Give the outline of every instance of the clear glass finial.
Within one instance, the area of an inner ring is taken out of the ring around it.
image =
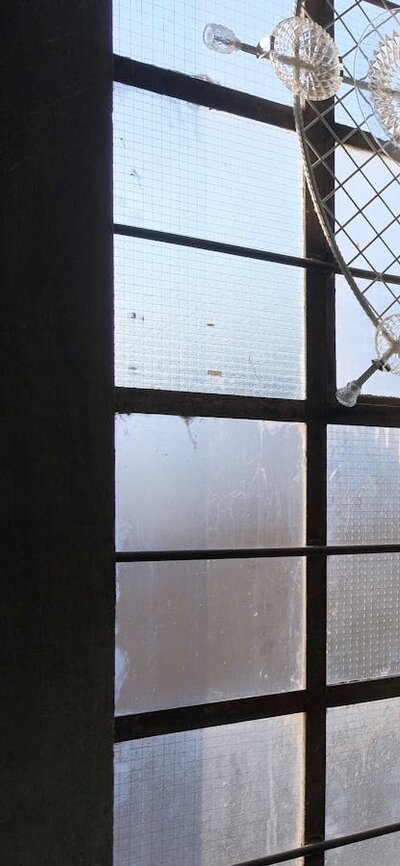
[[[386,36],[381,42],[370,63],[370,84],[375,111],[380,121],[391,137],[398,141],[400,137],[400,21],[397,20],[398,31]]]
[[[233,53],[240,50],[241,42],[232,30],[222,25],[214,24],[207,24],[203,33],[203,40],[205,45],[209,48],[219,53],[228,54]]]
[[[276,73],[283,83],[295,94],[313,101],[325,100],[333,96],[341,85],[341,63],[338,50],[332,37],[318,24],[310,20],[297,16],[285,19],[276,26],[271,37],[270,59]]]
[[[344,387],[337,390],[336,394],[336,398],[340,404],[348,408],[353,407],[357,402],[359,396],[361,392],[361,388],[358,382],[355,380],[350,382]]]

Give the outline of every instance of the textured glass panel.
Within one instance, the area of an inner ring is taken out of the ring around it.
[[[121,386],[268,396],[300,399],[304,397],[304,276],[302,271],[284,266],[154,242],[115,236],[115,322],[116,384]]]
[[[385,554],[383,555],[329,557],[328,565],[328,682],[335,683],[354,680],[363,680],[400,674],[400,554]]]
[[[132,415],[116,417],[117,545],[120,549],[162,549],[302,545],[304,541],[304,483],[305,465],[304,432],[302,425],[267,421]]]
[[[393,823],[399,820],[400,808],[400,698],[337,708],[328,711],[327,728],[327,777],[326,834],[329,838]]]
[[[372,358],[376,357],[375,342],[375,329],[351,291],[346,281],[342,277],[337,280],[336,287],[336,343],[337,377],[338,386],[342,386],[356,378],[370,365]],[[391,396],[400,398],[400,376],[385,372],[377,371],[367,382],[363,387],[363,394]],[[375,309],[383,311],[394,301],[389,289],[381,283],[375,283],[373,288],[366,293]],[[400,313],[400,306],[397,302],[386,314],[390,315]],[[368,284],[364,281],[358,281],[364,289]],[[396,292],[400,287],[393,285],[392,289]]]
[[[301,254],[303,247],[302,212],[303,208],[302,167],[299,144],[295,133],[133,88],[116,84],[114,96],[114,195],[115,221],[160,230],[294,254]]]
[[[114,814],[115,866],[228,866],[232,863],[298,846],[302,840],[303,790],[303,717],[296,715],[169,735],[119,744],[115,748],[115,810]]]
[[[163,562],[120,565],[118,569],[117,593],[116,710],[121,714],[299,689],[304,686],[304,562],[294,559]]]
[[[396,866],[400,859],[400,833],[395,833],[386,836],[369,840],[364,842],[338,849],[326,852],[325,857],[325,862],[326,866]]]
[[[280,83],[268,61],[257,61],[254,57],[241,53],[231,57],[218,55],[204,46],[202,36],[206,23],[223,24],[234,30],[243,42],[254,45],[264,36],[269,35],[280,20],[293,14],[293,0],[253,0],[246,4],[238,0],[232,0],[228,4],[222,0],[114,0],[114,51],[119,54],[162,67],[179,70],[191,75],[205,77],[231,88],[259,95],[266,98],[291,104],[291,93]]]
[[[348,426],[332,426],[328,430],[328,543],[350,544],[377,543],[395,543],[399,541],[400,514],[400,431],[396,429]]]

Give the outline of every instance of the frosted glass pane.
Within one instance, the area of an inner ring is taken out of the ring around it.
[[[291,104],[291,94],[278,79],[268,61],[258,62],[254,57],[240,53],[230,57],[218,55],[204,46],[202,36],[205,25],[210,22],[224,24],[235,31],[242,41],[255,45],[262,37],[271,33],[275,25],[284,18],[293,14],[293,0],[256,0],[245,4],[238,0],[230,0],[229,4],[220,0],[139,0],[114,0],[114,51],[119,54],[162,67],[179,70],[191,75],[206,77],[222,85],[285,103]]]
[[[385,555],[330,557],[328,562],[328,681],[332,683],[400,675],[400,554],[383,554]]]
[[[400,431],[396,429],[348,426],[333,426],[328,428],[328,543],[348,544],[381,543],[396,543],[399,539],[400,513]]]
[[[343,848],[330,851],[325,854],[325,862],[326,866],[395,866],[400,860],[400,833],[396,833],[370,840]]]
[[[271,126],[122,85],[115,85],[114,98],[114,209],[116,222],[247,246],[300,255],[303,249],[303,201],[302,164],[299,144],[295,133]]]
[[[337,377],[338,386],[342,386],[356,378],[370,365],[372,358],[376,356],[375,345],[375,328],[360,306],[343,277],[337,279],[336,288],[336,343]],[[376,372],[363,387],[363,394],[388,396],[400,398],[400,376],[385,372]],[[375,283],[373,288],[367,292],[367,296],[380,315],[394,300],[390,292],[382,283]],[[396,303],[386,315],[398,314],[400,310],[400,304]],[[367,287],[368,282],[359,280],[359,284],[362,290]],[[392,288],[397,294],[398,286],[393,285]]]
[[[187,419],[178,417],[146,415],[116,416],[116,499],[117,545],[118,549],[170,549],[232,547],[296,546],[304,543],[304,504],[305,448],[303,425],[265,421],[204,418]]]
[[[116,709],[119,714],[294,690],[304,687],[304,605],[305,597],[304,564],[301,559],[243,560],[142,563],[118,566],[117,586]]]
[[[400,807],[400,698],[395,699],[337,708],[328,711],[327,730],[327,776],[326,835],[332,837],[364,830],[399,821]]]
[[[295,398],[304,398],[304,276],[302,271],[284,266],[175,246],[115,236],[115,324],[116,384],[121,386]]]
[[[119,744],[115,748],[115,809],[114,814],[115,866],[224,866],[298,846],[302,839],[303,793],[303,717],[296,715],[176,734]]]

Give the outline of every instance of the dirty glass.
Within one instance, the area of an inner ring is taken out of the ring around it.
[[[302,839],[303,795],[304,772],[303,767],[303,718],[299,715],[284,717],[191,731],[118,744],[115,748],[114,866],[217,866],[225,866],[298,846]]]
[[[260,39],[270,34],[275,26],[283,19],[293,14],[293,0],[255,0],[245,4],[239,0],[232,0],[228,4],[222,0],[114,0],[113,32],[115,53],[150,64],[182,72],[232,88],[291,105],[292,95],[276,76],[268,60],[258,61],[252,56],[242,53],[231,56],[217,54],[204,46],[202,36],[206,23],[222,24],[233,30],[243,42],[256,45]]]
[[[325,857],[325,862],[326,866],[393,866],[398,862],[400,847],[400,833],[393,833],[380,838],[371,839],[367,841],[326,852]]]
[[[397,543],[399,539],[400,509],[400,431],[394,428],[346,426],[330,426],[328,430],[328,542],[335,544]]]
[[[389,554],[328,557],[328,584],[327,653],[328,682],[333,683],[400,675],[400,554]]]
[[[303,250],[303,198],[302,163],[299,142],[294,132],[131,87],[115,84],[114,93],[114,222],[301,256]]]
[[[399,785],[400,763],[400,698],[391,699],[328,710],[327,725],[327,774],[326,829],[327,836],[335,837],[393,823],[399,820],[400,808],[400,789]]]
[[[116,649],[116,711],[120,715],[169,707],[296,690],[304,686],[305,602],[305,572],[303,559],[272,559],[218,560],[179,562],[132,563],[119,565],[117,576]]]
[[[189,418],[154,415],[116,416],[116,532],[117,548],[124,550],[191,549],[211,549],[217,547],[257,547],[299,545],[304,544],[304,527],[305,445],[303,424],[265,421],[205,418]]]
[[[116,236],[114,252],[115,274],[115,384],[120,386],[300,399],[305,395],[304,272],[296,268],[223,254],[137,239]]]

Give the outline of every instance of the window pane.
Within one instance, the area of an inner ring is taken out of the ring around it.
[[[400,675],[400,554],[385,554],[370,556],[347,556],[329,557],[328,565],[328,681],[332,683]]]
[[[328,711],[327,730],[327,776],[326,831],[328,838],[361,831],[398,821],[400,812],[400,698],[337,708]]]
[[[294,268],[182,247],[115,236],[115,314],[116,384],[121,386],[296,398],[304,398],[304,272]]]
[[[170,707],[301,689],[304,684],[304,564],[301,559],[243,560],[139,563],[118,566],[117,590],[116,708],[119,715]]]
[[[115,811],[114,816],[115,866],[156,866],[228,866],[232,863],[257,857],[300,845],[302,839],[303,791],[303,717],[296,715],[287,717],[231,725],[157,737],[120,744],[115,747]]]
[[[333,544],[396,543],[399,538],[400,512],[400,437],[398,429],[346,426],[333,426],[328,429],[328,542]]]
[[[117,84],[114,93],[114,191],[115,221],[149,228],[293,254],[301,254],[303,247],[302,214],[303,210],[302,165],[299,144],[295,133],[264,124]]]
[[[354,845],[350,845],[343,848],[330,851],[325,853],[325,862],[326,866],[356,866],[395,866],[399,859],[400,843],[400,833],[396,833],[370,840]]]
[[[393,160],[359,149],[339,147],[335,152],[335,172],[337,189],[335,200],[336,238],[345,261],[355,267],[374,271],[378,274],[389,273],[399,276],[400,268],[398,251],[400,240],[400,226],[398,220],[400,214],[399,199],[399,165]],[[374,294],[375,282],[370,289]],[[373,296],[370,302],[375,306]],[[369,290],[366,296],[370,299]],[[383,313],[383,308],[377,311]]]
[[[335,24],[335,41],[339,49],[339,53],[343,59],[344,75],[353,78],[355,74],[355,63],[357,58],[358,77],[362,77],[364,69],[360,67],[363,57],[357,50],[358,46],[368,27],[369,23],[382,15],[382,9],[374,8],[370,3],[351,0],[334,0],[336,17]],[[337,121],[352,127],[357,125],[368,128],[364,118],[364,114],[360,107],[359,100],[356,90],[350,85],[343,84],[340,88],[339,94],[340,100],[336,103],[335,116]],[[360,94],[361,105],[364,99]],[[380,129],[377,125],[377,134]]]
[[[375,328],[363,310],[353,294],[344,278],[340,276],[336,283],[336,341],[337,379],[338,385],[342,386],[356,378],[371,364],[371,359],[376,357],[375,342]],[[364,394],[400,397],[400,376],[383,371],[375,373],[362,388]],[[379,314],[392,304],[393,298],[389,289],[381,282],[376,282],[372,288],[367,292],[367,296]],[[387,313],[387,316],[400,313],[400,305],[396,302]],[[368,282],[357,280],[362,290],[368,286]],[[400,287],[392,284],[392,289],[396,294]]]
[[[118,416],[116,421],[117,545],[120,549],[175,549],[229,547],[257,547],[299,545],[304,544],[304,486],[305,464],[304,431],[302,425],[264,421],[204,418],[181,418],[169,416]]]
[[[262,37],[270,34],[275,26],[283,19],[293,14],[293,0],[252,0],[247,5],[237,0],[230,0],[229,4],[215,0],[137,0],[114,0],[114,52],[151,64],[184,72],[191,75],[206,77],[222,85],[291,105],[292,98],[290,93],[280,82],[268,61],[258,62],[254,57],[241,53],[230,57],[217,54],[204,46],[202,36],[206,23],[223,24],[233,30],[243,42],[256,45]]]

